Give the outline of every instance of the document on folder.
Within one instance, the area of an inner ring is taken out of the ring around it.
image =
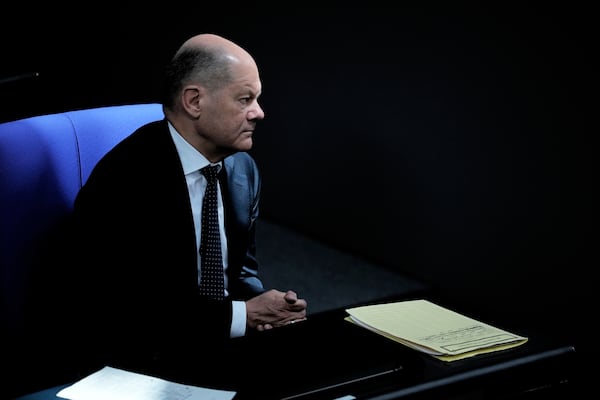
[[[453,361],[470,357],[477,355],[511,348],[524,344],[528,339],[524,337],[502,330],[453,311],[423,299],[418,299],[350,308],[345,311],[349,314],[346,320],[368,329],[400,343],[444,361]]]

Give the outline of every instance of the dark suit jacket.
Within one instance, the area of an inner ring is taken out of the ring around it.
[[[228,338],[231,320],[231,299],[245,300],[263,291],[255,255],[255,224],[258,216],[260,177],[254,160],[246,153],[238,153],[226,158],[220,180],[225,208],[225,221],[229,253],[228,271],[230,299],[224,302],[209,301],[198,297],[196,240],[187,186],[178,155],[165,119],[143,126],[115,147],[101,159],[76,198],[72,222],[73,242],[78,250],[73,273],[77,278],[78,289],[74,293],[87,315],[81,320],[89,339],[96,342],[91,349],[100,364],[144,366],[158,359],[167,359],[175,354],[187,354],[203,340]]]

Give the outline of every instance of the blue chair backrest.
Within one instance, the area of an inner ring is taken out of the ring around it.
[[[29,294],[30,263],[39,243],[44,240],[44,236],[69,213],[76,195],[98,161],[106,152],[140,126],[148,122],[164,118],[161,105],[153,103],[102,107],[31,117],[0,124],[0,328],[4,333],[18,335],[25,321],[25,303]]]

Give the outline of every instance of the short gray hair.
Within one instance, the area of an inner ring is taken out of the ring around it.
[[[165,107],[172,109],[176,103],[179,95],[183,87],[191,83],[196,83],[206,88],[211,91],[221,88],[232,81],[232,76],[230,68],[230,63],[224,51],[214,48],[210,48],[195,46],[188,46],[180,49],[166,66],[164,79],[163,97],[162,102]]]

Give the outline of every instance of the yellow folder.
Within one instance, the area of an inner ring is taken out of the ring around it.
[[[484,323],[443,307],[424,299],[411,300],[362,306],[346,309],[347,314],[346,320],[368,329],[412,348],[444,361],[453,361],[477,355],[511,348],[524,344],[528,339]]]

